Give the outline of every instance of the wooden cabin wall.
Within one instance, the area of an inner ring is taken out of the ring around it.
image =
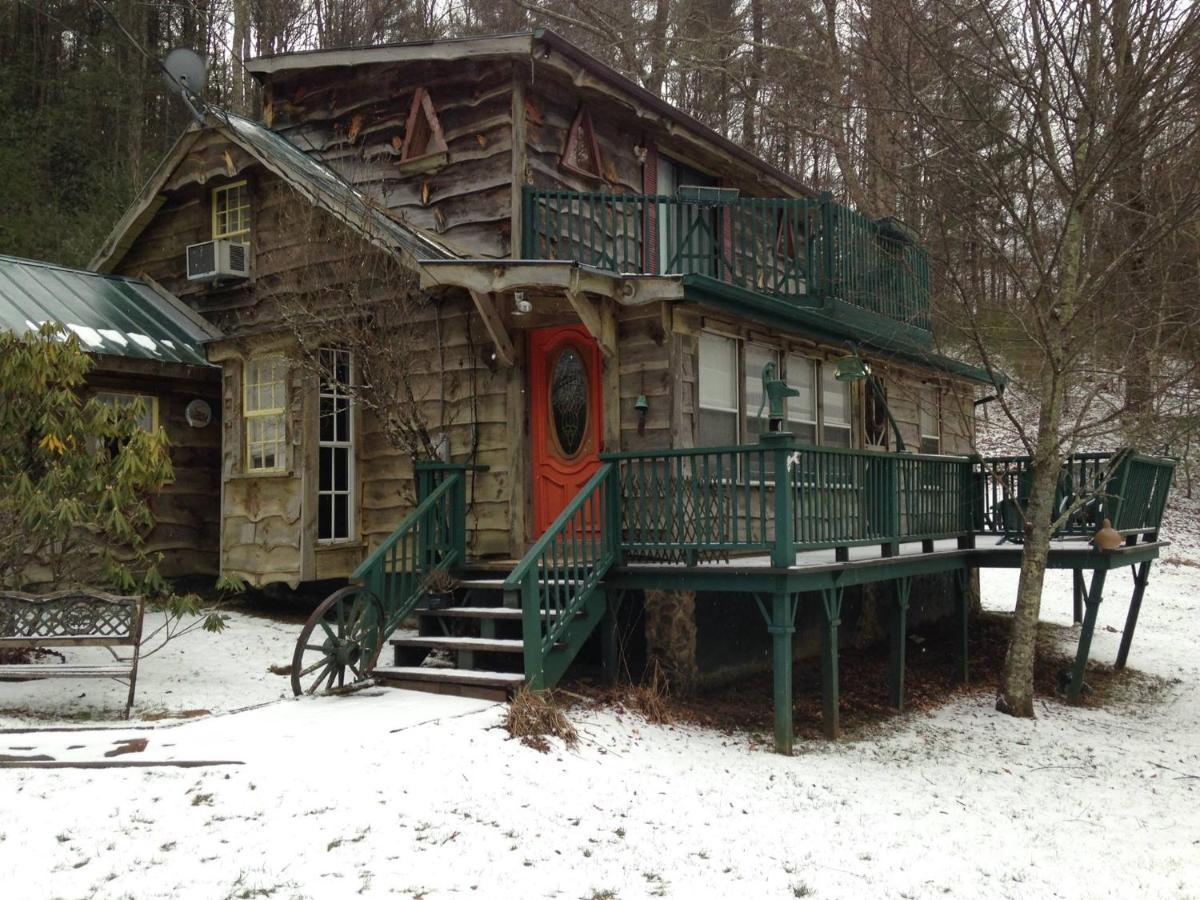
[[[508,61],[473,61],[388,64],[279,73],[270,78],[265,90],[264,121],[299,147],[313,154],[406,222],[438,234],[468,256],[502,257],[509,254],[512,177],[512,63]],[[436,109],[449,151],[445,162],[430,170],[426,164],[401,161],[406,122],[416,88],[424,86]]]
[[[156,398],[158,422],[170,444],[170,455],[174,476],[150,501],[156,524],[146,540],[145,551],[163,554],[160,570],[167,577],[198,575],[213,576],[218,573],[220,462],[220,388],[216,379],[177,378],[168,373],[157,375],[131,373],[106,368],[102,360],[87,378],[90,390],[142,394]],[[185,408],[194,399],[206,400],[213,412],[213,420],[205,427],[195,428],[186,423]]]
[[[647,148],[653,147],[696,168],[719,176],[723,185],[739,188],[747,196],[795,196],[795,191],[768,179],[762,170],[733,157],[698,134],[690,134],[629,98],[592,84],[582,89],[575,83],[580,74],[571,64],[555,59],[552,65],[539,63],[518,69],[526,97],[527,167],[529,183],[542,187],[568,190],[643,193],[643,166]],[[586,104],[603,161],[601,177],[587,177],[560,164],[569,129],[581,104]]]
[[[881,368],[887,391],[888,403],[910,452],[919,452],[920,445],[919,422],[919,404],[922,391],[932,388],[938,392],[941,412],[941,453],[966,455],[974,449],[973,388],[969,382],[936,376],[928,370],[913,366],[909,367],[892,362]]]
[[[519,368],[498,368],[493,372],[483,361],[484,350],[491,345],[484,326],[468,297],[446,294],[414,326],[420,331],[415,344],[431,348],[417,356],[416,367],[420,375],[413,393],[421,398],[424,415],[447,438],[449,460],[488,468],[468,477],[468,551],[475,556],[506,555],[519,549],[520,536],[515,538],[511,506],[516,491],[518,505],[525,461],[511,451],[515,428],[524,425],[523,392],[511,390],[510,381],[525,377]],[[415,504],[412,459],[389,443],[373,412],[364,411],[358,456],[361,508],[360,533],[369,549],[388,536]]]

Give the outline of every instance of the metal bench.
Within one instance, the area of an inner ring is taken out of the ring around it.
[[[0,664],[0,680],[32,680],[52,678],[109,678],[128,684],[129,688],[124,718],[129,717],[134,699],[144,613],[144,599],[82,591],[64,591],[46,595],[30,595],[12,592],[0,592],[0,649],[26,649],[61,646],[101,646],[108,649],[115,661],[111,664]],[[133,647],[132,658],[119,657],[114,647]]]

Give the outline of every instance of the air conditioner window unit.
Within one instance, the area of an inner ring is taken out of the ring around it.
[[[186,250],[187,277],[189,281],[215,282],[223,280],[244,279],[249,277],[249,244],[223,239],[189,245]]]

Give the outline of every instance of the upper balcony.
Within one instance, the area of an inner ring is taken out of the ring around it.
[[[681,187],[677,196],[574,192],[525,186],[523,190],[522,256],[527,259],[571,261],[612,272],[683,277],[684,284],[703,299],[720,301],[763,318],[797,321],[833,335],[924,349],[932,345],[928,254],[904,225],[893,219],[870,220],[824,195],[818,198],[743,198],[725,188]]]

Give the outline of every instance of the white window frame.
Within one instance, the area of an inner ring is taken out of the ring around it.
[[[785,376],[790,387],[795,387],[793,366],[798,364],[808,369],[810,380],[810,388],[812,401],[810,411],[812,419],[805,418],[798,414],[797,398],[787,398],[787,420],[789,424],[794,423],[810,426],[812,430],[812,445],[818,445],[820,436],[819,414],[820,366],[817,360],[799,353],[792,352],[785,355]]]
[[[251,204],[248,181],[244,179],[213,188],[211,196],[212,210],[212,240],[222,239],[236,240],[242,243],[248,242],[251,231]],[[230,215],[236,210],[237,228],[230,228]],[[229,207],[229,199],[236,194],[238,201],[236,207]],[[225,210],[221,211],[222,197],[226,205]]]
[[[158,398],[154,395],[128,391],[98,390],[94,395],[98,402],[110,406],[115,411],[125,406],[131,406],[139,400],[143,401],[143,411],[148,417],[148,423],[140,422],[139,424],[143,431],[154,432],[159,427],[159,419]]]
[[[817,389],[819,393],[819,413],[820,423],[818,441],[820,445],[832,448],[853,449],[855,443],[854,394],[849,382],[838,382],[835,377],[836,366],[827,361],[819,365],[817,375]],[[843,421],[830,423],[826,405],[826,378],[833,379],[835,384],[845,393],[846,419]],[[845,444],[832,443],[826,439],[826,429],[835,429],[848,433],[848,439]]]
[[[698,370],[697,377],[697,395],[698,409],[727,414],[733,413],[735,426],[732,444],[740,444],[743,433],[741,401],[742,394],[741,377],[741,353],[740,342],[738,338],[712,332],[702,332],[699,337],[697,347]],[[732,351],[732,370],[731,375],[733,390],[733,407],[716,406],[704,403],[704,392],[700,383],[703,376],[703,362],[701,358],[704,354],[703,347],[706,341],[728,343]],[[698,440],[698,443],[705,445],[709,442]],[[697,425],[697,434],[699,437],[699,419]]]
[[[243,413],[246,450],[244,460],[245,472],[255,474],[282,472],[287,471],[287,424],[286,417],[289,367],[283,354],[266,354],[248,359],[243,365]],[[274,463],[270,465],[254,465],[256,450],[260,459],[265,459],[273,445]],[[265,431],[272,421],[275,425],[274,439],[264,438]],[[263,388],[270,388],[267,403],[263,403]],[[260,374],[266,374],[270,380],[262,380]]]
[[[323,545],[353,540],[355,532],[355,479],[356,475],[354,446],[355,430],[352,390],[355,376],[353,352],[343,348],[323,347],[318,350],[321,372],[318,381],[318,475],[317,479],[318,503],[317,541]],[[331,401],[334,410],[333,421],[334,437],[325,439],[321,431],[323,415],[321,408],[326,400]],[[332,465],[328,490],[321,486],[321,468],[324,450],[330,450]],[[338,497],[346,497],[345,534],[336,534],[337,515],[336,510]],[[338,435],[336,409],[339,399],[346,402],[346,435]],[[345,450],[345,489],[337,488],[337,450]],[[344,383],[326,377],[326,372],[336,373],[338,358],[344,358],[348,381]],[[320,520],[320,501],[323,496],[330,497],[328,523]],[[322,537],[322,527],[328,525],[328,536]]]
[[[941,394],[936,385],[923,385],[919,391],[918,404],[919,408],[918,417],[919,449],[921,453],[937,455],[942,453],[942,431]],[[933,441],[937,448],[933,450],[927,450],[925,444],[927,440]],[[931,421],[932,432],[928,430],[927,413]]]

